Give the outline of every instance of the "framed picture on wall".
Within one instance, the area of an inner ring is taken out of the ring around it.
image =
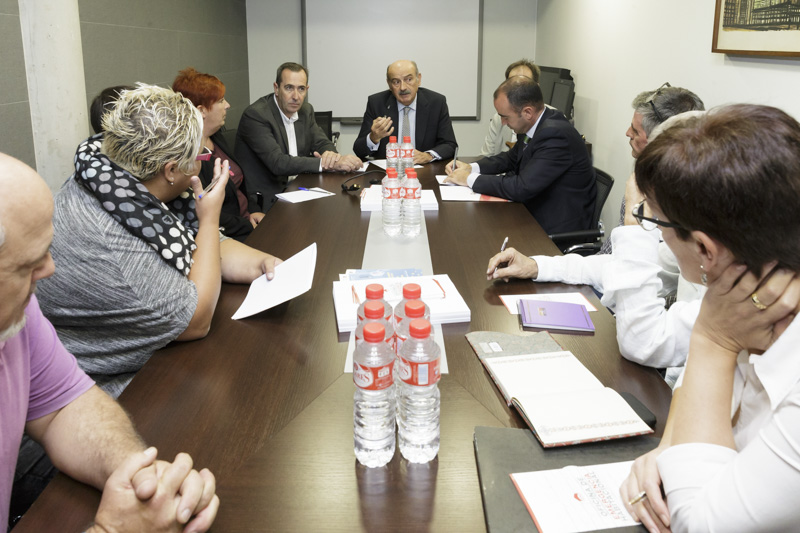
[[[796,57],[800,57],[800,0],[716,0],[716,4],[712,48],[712,52],[731,54]]]

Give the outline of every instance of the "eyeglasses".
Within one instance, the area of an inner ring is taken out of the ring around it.
[[[197,161],[210,161],[213,155],[211,151],[206,147],[204,147],[204,153],[197,155],[195,159]]]
[[[667,88],[671,88],[670,82],[665,82],[644,102],[649,103],[660,124],[665,120],[656,107],[654,101],[662,91],[663,89]]]
[[[680,225],[675,223],[658,220],[657,218],[644,217],[644,209],[645,199],[634,206],[632,210],[632,214],[642,228],[648,231],[654,230],[659,226],[677,229],[685,229]]]

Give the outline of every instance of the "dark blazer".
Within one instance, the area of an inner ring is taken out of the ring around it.
[[[288,176],[304,173],[319,173],[320,160],[313,156],[314,152],[336,151],[335,146],[315,121],[313,107],[305,101],[298,112],[298,119],[294,124],[298,156],[289,156],[287,134],[273,93],[261,98],[246,108],[239,123],[236,141],[235,154],[247,180],[248,189],[251,193],[260,192],[264,195],[264,212],[268,211],[276,201],[275,194],[283,192],[288,182]]]
[[[417,95],[415,133],[416,149],[420,151],[434,150],[443,159],[453,158],[457,144],[450,117],[446,99],[443,95],[424,88],[419,88]],[[398,135],[398,141],[402,142],[399,133],[399,115],[396,98],[390,90],[370,95],[359,134],[353,145],[353,152],[364,161],[369,156],[379,159],[385,159],[389,135],[381,140],[377,151],[371,152],[366,144],[374,119],[381,116],[389,116],[395,129],[392,135]]]
[[[248,218],[241,216],[235,184],[230,179],[226,185],[225,196],[220,215],[220,227],[224,235],[242,241],[252,232],[253,228]],[[233,147],[229,145],[222,131],[221,129],[211,137],[211,141],[228,156],[229,160],[239,164],[233,156],[234,152]],[[213,179],[214,160],[202,162],[201,169],[199,175],[204,188],[208,186]],[[248,195],[248,190],[244,179],[239,189],[248,199],[248,211],[253,212],[258,212],[259,208],[253,198]]]
[[[590,229],[596,198],[596,188],[594,171],[583,140],[580,135],[558,110],[546,109],[534,134],[527,144],[518,141],[512,150],[477,161],[481,174],[475,181],[472,188],[474,192],[496,196],[523,203],[538,222],[548,234]],[[502,173],[506,176],[496,176]]]

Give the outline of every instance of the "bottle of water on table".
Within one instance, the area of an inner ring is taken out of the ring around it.
[[[396,136],[390,136],[389,141],[386,147],[386,169],[392,168],[398,171],[399,159],[399,152],[400,148]]]
[[[364,326],[364,342],[356,346],[353,361],[353,377],[356,388],[354,396],[354,449],[357,460],[366,467],[379,467],[388,463],[395,453],[395,417],[396,403],[393,373],[394,355],[385,341],[385,330],[383,324],[372,322]]]
[[[384,300],[384,286],[378,283],[371,283],[366,286],[365,290],[366,300],[360,304],[357,310],[357,327],[363,323],[366,319],[365,307],[369,301],[374,300],[380,301],[382,303],[384,310],[384,316],[387,321],[391,320],[393,316],[393,308]]]
[[[400,452],[411,463],[428,463],[438,454],[440,438],[440,394],[438,390],[440,351],[430,335],[431,331],[430,323],[423,319],[414,319],[409,326],[410,335],[403,345],[399,357],[400,381],[398,385],[398,431]]]
[[[379,323],[383,325],[385,329],[385,340],[391,351],[396,353],[395,343],[396,339],[395,331],[393,325],[394,321],[391,312],[387,317],[386,312],[387,303],[383,300],[373,299],[365,302],[363,311],[364,313],[364,320],[358,320],[355,332],[355,343],[357,347],[364,339],[364,327],[370,323]]]
[[[389,236],[396,236],[400,234],[402,230],[401,184],[396,171],[393,169],[387,169],[387,173],[382,182],[382,190],[383,194],[382,207],[382,216],[384,233]]]
[[[415,237],[419,235],[421,231],[421,187],[416,172],[413,168],[406,169],[406,177],[403,182],[402,201],[402,232],[404,236]]]

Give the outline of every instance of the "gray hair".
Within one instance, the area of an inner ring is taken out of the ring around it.
[[[189,99],[169,89],[139,83],[135,90],[122,91],[116,105],[103,118],[102,122],[105,132],[101,150],[114,162],[142,181],[149,181],[170,162],[175,160],[179,170],[187,175],[194,171],[195,159],[201,149],[203,126],[202,115]]]
[[[642,115],[642,126],[648,138],[655,127],[671,117],[685,112],[705,109],[702,100],[694,93],[686,89],[678,87],[664,87],[656,90],[645,91],[636,96],[632,103],[635,112]]]

